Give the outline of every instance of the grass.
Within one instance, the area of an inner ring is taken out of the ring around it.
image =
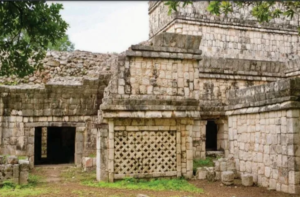
[[[201,159],[193,160],[193,171],[195,175],[198,167],[213,167],[214,165],[214,164],[213,160],[217,159],[213,157],[206,157],[206,159]]]
[[[49,193],[50,192],[46,189],[42,188],[35,188],[38,183],[39,183],[41,178],[37,176],[33,175],[29,175],[28,182],[28,184],[26,185],[18,185],[10,181],[4,181],[1,188],[0,189],[1,197],[20,197],[35,196],[39,196],[43,194]]]
[[[83,181],[82,184],[85,185],[93,187],[107,188],[120,189],[143,190],[164,191],[182,191],[196,193],[202,193],[203,189],[197,187],[189,183],[184,179],[155,179],[147,180],[130,178],[126,178],[126,179],[120,181],[112,182],[114,183],[103,182],[87,181]]]
[[[67,168],[67,169],[62,171],[61,176],[66,181],[74,182],[86,180],[90,180],[92,181],[96,180],[96,170],[92,170],[87,172],[81,170],[83,169],[76,167],[70,167],[72,168]]]

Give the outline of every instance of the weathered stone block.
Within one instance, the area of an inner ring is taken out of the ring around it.
[[[13,164],[11,165],[15,164],[18,164],[18,157],[14,156],[8,156],[7,159],[6,163],[9,164]]]
[[[196,177],[201,180],[202,180],[206,179],[207,171],[205,168],[201,167],[199,168],[197,168]]]
[[[249,174],[243,174],[241,175],[242,185],[248,187],[253,185],[253,176]]]
[[[225,171],[223,172],[222,172],[221,176],[221,180],[224,185],[233,185],[234,177],[234,173],[231,171]]]

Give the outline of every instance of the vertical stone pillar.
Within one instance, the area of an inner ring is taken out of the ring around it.
[[[81,164],[82,159],[83,155],[83,151],[84,145],[83,146],[84,141],[83,137],[83,133],[85,129],[85,127],[76,127],[75,145],[75,162],[76,166],[80,166]]]
[[[97,129],[96,144],[96,160],[97,158],[96,167],[96,177],[99,182],[101,179],[101,166],[102,168],[101,163],[101,135],[100,131],[101,133],[100,129]]]
[[[34,144],[35,132],[35,128],[33,127],[29,127],[25,128],[27,127],[24,128],[25,138],[27,135],[27,143],[26,150],[26,154],[28,157],[30,168],[31,169],[33,169],[34,165]]]
[[[217,138],[217,150],[224,150],[225,157],[227,157],[229,153],[229,149],[228,144],[229,144],[228,137],[228,124],[227,120],[223,119],[221,120],[216,120],[215,123],[216,123],[218,127]]]
[[[20,172],[19,181],[20,185],[24,185],[28,183],[29,169],[29,161],[25,160],[19,160]]]
[[[192,125],[187,125],[187,129],[186,146],[186,151],[187,167],[187,171],[186,176],[187,178],[191,178],[193,175],[193,149],[192,142],[193,130]]]
[[[194,159],[200,159],[201,157],[201,142],[202,144],[201,137],[201,125],[200,127],[201,123],[200,120],[196,120],[194,121],[193,130],[193,153]]]
[[[114,124],[113,120],[109,120],[108,123],[109,130],[108,137],[108,178],[109,182],[113,182],[114,180]]]
[[[176,135],[176,139],[177,155],[177,177],[181,177],[182,175],[182,165],[181,161],[182,163],[181,158],[181,131],[177,129]]]
[[[207,121],[205,120],[201,120],[200,123],[200,149],[201,153],[200,151],[200,157],[201,159],[205,159],[206,157],[206,127]]]

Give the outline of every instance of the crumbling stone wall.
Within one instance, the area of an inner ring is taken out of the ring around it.
[[[113,66],[117,58],[117,54],[108,54],[94,53],[83,51],[79,51],[77,50],[73,52],[67,52],[49,51],[43,61],[43,68],[30,75],[23,78],[19,78],[15,76],[5,77],[0,77],[0,84],[12,85],[21,84],[45,84],[49,82],[54,83],[65,83],[78,84],[82,83],[84,77],[96,77],[100,74],[109,74],[113,71]]]
[[[29,171],[29,162],[26,160],[20,160],[15,156],[11,156],[5,157],[1,155],[0,156],[0,186],[3,181],[11,181],[17,184],[22,184],[20,185],[26,184],[28,183]]]
[[[47,127],[56,126],[60,127],[67,126],[76,127],[75,158],[75,163],[80,165],[82,157],[96,152],[96,140],[97,130],[94,125],[98,120],[97,114],[104,90],[111,75],[103,75],[96,78],[84,79],[82,84],[72,85],[68,85],[61,83],[31,86],[27,85],[11,86],[4,86],[0,87],[1,91],[1,114],[0,147],[1,145],[0,154],[25,155],[29,157],[31,167],[33,167],[34,155],[34,135],[36,127]]]

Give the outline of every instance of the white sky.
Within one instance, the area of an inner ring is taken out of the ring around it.
[[[62,17],[70,26],[67,32],[69,38],[75,45],[75,50],[80,50],[103,53],[112,52],[116,52],[118,53],[124,51],[133,44],[137,44],[148,39],[149,28],[148,15],[148,2],[146,1],[135,2],[131,1],[124,2],[112,1],[86,1],[88,2],[80,1],[69,2],[65,1],[63,2],[54,2],[63,4],[65,9],[61,11]],[[55,1],[51,1],[50,3]]]

